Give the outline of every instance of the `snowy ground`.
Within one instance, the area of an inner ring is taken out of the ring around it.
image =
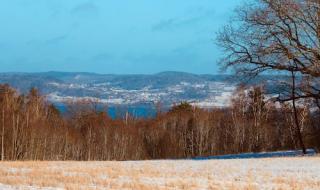
[[[161,190],[168,189],[235,189],[309,189],[320,189],[320,156],[314,156],[312,157],[276,158],[244,159],[216,160],[180,160],[146,161],[108,162],[4,162],[0,163],[0,189],[6,189],[10,190],[17,189],[46,189],[50,190],[61,189],[139,189],[146,190],[157,189]]]

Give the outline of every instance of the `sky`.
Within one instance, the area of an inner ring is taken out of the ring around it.
[[[222,54],[220,50],[215,44],[216,33],[227,23],[235,8],[240,5],[243,0],[114,0],[0,0],[0,72],[43,72],[50,71],[83,72],[126,74],[150,74],[165,71],[180,71],[201,74],[215,74],[219,72],[218,60]]]

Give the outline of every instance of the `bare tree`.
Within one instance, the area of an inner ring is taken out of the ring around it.
[[[305,88],[302,94],[297,94],[296,99],[310,97],[319,99],[320,95],[319,91],[320,63],[320,1],[316,0],[256,0],[254,3],[248,4],[238,9],[236,19],[224,28],[220,33],[218,37],[218,44],[223,48],[227,55],[220,61],[225,67],[233,66],[238,73],[254,75],[267,71],[276,71],[291,72],[292,70],[298,74],[310,78],[310,81],[306,85],[310,88]]]
[[[218,42],[227,55],[220,61],[224,68],[233,67],[238,74],[242,74],[246,76],[255,76],[261,73],[272,71],[301,77],[309,80],[295,80],[290,93],[279,96],[279,101],[292,101],[295,114],[296,115],[295,100],[302,99],[313,99],[319,104],[320,94],[320,0],[256,0],[238,9],[236,18],[219,33]],[[304,145],[299,128],[299,122],[296,121],[296,132],[299,139],[301,147],[305,153]],[[301,84],[295,84],[299,81]]]

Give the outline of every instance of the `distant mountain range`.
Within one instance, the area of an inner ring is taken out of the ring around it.
[[[179,72],[166,72],[150,75],[122,75],[106,74],[84,73],[50,72],[42,73],[0,73],[0,83],[7,83],[21,92],[25,93],[33,87],[39,89],[42,94],[46,95],[49,101],[57,103],[73,100],[88,99],[97,99],[102,103],[110,105],[134,105],[153,104],[159,102],[167,106],[184,101],[190,102],[201,107],[224,107],[230,103],[230,98],[237,85],[240,83],[240,80],[230,75],[201,75]],[[272,76],[263,76],[256,79],[253,83],[258,83],[262,82],[266,83],[268,87],[272,87],[275,83]]]

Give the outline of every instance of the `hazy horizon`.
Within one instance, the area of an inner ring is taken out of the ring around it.
[[[197,75],[233,75],[228,72],[207,73],[197,73],[184,71],[172,70],[167,70],[151,73],[110,73],[106,72],[106,73],[101,72],[87,71],[65,71],[53,70],[50,70],[46,71],[5,71],[0,71],[0,74],[13,74],[15,73],[20,74],[24,74],[51,73],[85,73],[89,74],[106,75],[154,75],[164,73],[171,73],[169,72],[176,73],[181,73]]]
[[[54,1],[44,0],[12,0],[0,3],[0,19],[2,26],[0,33],[0,50],[3,54],[0,58],[0,72],[45,72],[49,71],[106,73],[119,74],[152,74],[167,71],[175,71],[199,74],[219,74],[219,68],[216,63],[221,53],[214,42],[216,32],[226,23],[234,10],[243,0],[232,0],[222,3],[207,0],[201,1],[170,1],[152,2],[144,0],[134,2],[127,0],[123,1],[81,0],[68,1],[58,0]]]

